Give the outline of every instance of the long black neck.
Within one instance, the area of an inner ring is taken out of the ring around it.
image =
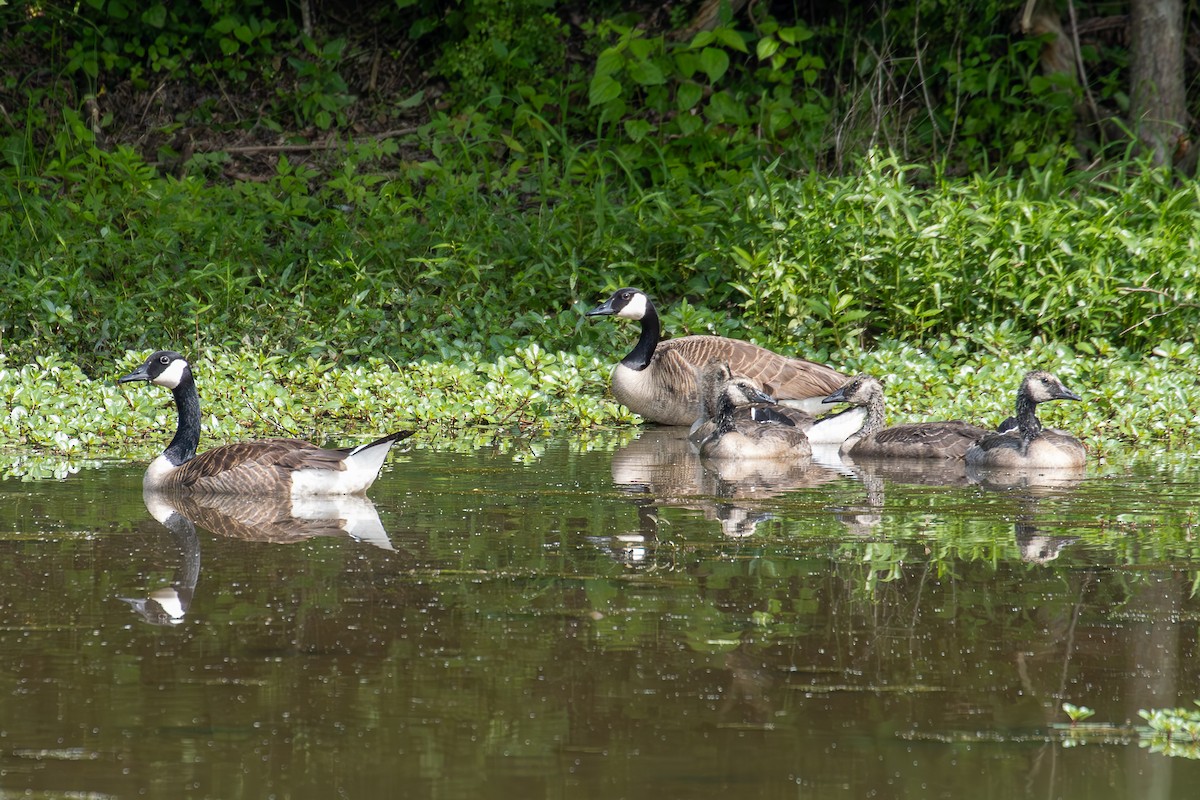
[[[1019,430],[1023,439],[1027,442],[1037,437],[1044,429],[1036,413],[1036,404],[1023,388],[1018,393],[1016,405],[1016,418]]]
[[[175,435],[164,454],[173,465],[177,466],[185,463],[195,457],[199,441],[201,425],[201,415],[198,392],[189,370],[187,370],[179,384],[172,390],[178,413],[178,426]]]
[[[647,301],[646,311],[641,320],[641,334],[637,343],[634,348],[621,362],[625,366],[638,371],[644,370],[650,363],[661,337],[660,319],[653,305]]]
[[[716,435],[725,434],[735,430],[736,426],[734,415],[736,406],[726,393],[723,393],[717,405],[715,421],[716,425]]]

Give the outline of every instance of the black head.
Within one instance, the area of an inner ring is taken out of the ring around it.
[[[636,320],[641,320],[653,306],[648,296],[639,289],[627,287],[617,290],[608,300],[586,313],[586,316],[614,316]]]
[[[1055,400],[1071,400],[1080,401],[1081,397],[1067,388],[1057,377],[1048,372],[1041,370],[1035,370],[1028,373],[1023,380],[1021,389],[1034,404]]]
[[[123,383],[139,381],[146,381],[173,389],[183,381],[184,377],[190,375],[190,365],[179,352],[160,350],[150,355],[143,364],[133,372],[118,379],[118,383]]]
[[[856,405],[867,405],[874,394],[882,394],[882,383],[871,375],[860,374],[852,378],[836,391],[822,400],[823,404],[837,403],[841,402]]]

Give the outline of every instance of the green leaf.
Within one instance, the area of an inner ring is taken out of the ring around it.
[[[629,40],[628,45],[629,51],[637,60],[645,60],[650,56],[654,48],[654,41],[639,38]]]
[[[601,53],[597,59],[594,71],[593,84],[596,78],[613,75],[619,73],[623,67],[626,60],[620,51],[614,48],[608,48]]]
[[[701,67],[708,77],[710,81],[714,83],[722,77],[728,69],[730,62],[728,54],[723,50],[716,48],[705,48],[701,54]]]
[[[759,60],[767,60],[780,48],[780,42],[776,39],[769,37],[764,37],[757,42],[756,49],[756,54]]]
[[[684,79],[690,79],[696,72],[700,70],[700,59],[696,54],[686,51],[678,51],[675,55],[676,72]]]
[[[161,29],[165,24],[167,17],[167,11],[164,5],[159,3],[146,10],[141,16],[141,21],[148,26]]]
[[[520,143],[520,142],[509,135],[505,134],[501,134],[501,138],[509,149],[517,153],[523,154],[526,152],[524,147]]]
[[[222,52],[226,56],[234,54],[240,48],[236,40],[226,37],[222,37],[219,41],[219,45]]]
[[[589,89],[589,106],[604,105],[616,99],[621,95],[622,87],[617,81],[605,74],[598,74],[593,77]]]
[[[748,53],[748,49],[741,34],[734,30],[726,27],[721,27],[714,31],[717,39],[728,47],[743,53]]]
[[[637,83],[644,86],[651,85],[661,85],[667,81],[661,69],[654,62],[648,61],[638,61],[631,64],[628,71],[630,77]]]
[[[699,103],[703,96],[703,87],[697,83],[687,82],[680,85],[677,90],[676,97],[676,106],[681,111],[686,111],[691,109]]]
[[[654,127],[647,121],[639,119],[631,119],[625,121],[624,125],[626,133],[632,141],[640,141],[653,131]]]

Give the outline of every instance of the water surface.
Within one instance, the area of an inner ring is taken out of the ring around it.
[[[89,464],[61,478],[19,479],[35,468],[8,457],[0,497],[0,793],[47,797],[366,797],[690,797],[1196,797],[1200,765],[1138,745],[1138,709],[1187,705],[1200,696],[1196,530],[1200,469],[1188,457],[1145,453],[1058,479],[858,466],[712,469],[691,456],[679,431],[649,429],[604,439],[504,440],[477,449],[412,449],[393,457],[364,505],[289,510],[262,504],[166,508],[142,500],[140,463]],[[1063,701],[1091,706],[1112,733],[1074,737],[1063,732]]]

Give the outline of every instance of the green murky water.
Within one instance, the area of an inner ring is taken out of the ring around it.
[[[0,497],[0,796],[329,798],[391,795],[448,798],[906,797],[1193,798],[1200,783],[1200,763],[1139,745],[1138,709],[1187,705],[1200,696],[1197,510],[1200,505],[1200,466],[1181,456],[1091,467],[1085,476],[1052,482],[877,470],[705,470],[674,431],[651,430],[603,441],[509,442],[464,453],[413,450],[394,457],[365,504],[295,510],[304,520],[261,504],[149,509],[140,494],[141,464],[92,465],[57,481],[10,477],[31,467],[9,457]],[[1063,701],[1090,706],[1113,730],[1064,733]]]

